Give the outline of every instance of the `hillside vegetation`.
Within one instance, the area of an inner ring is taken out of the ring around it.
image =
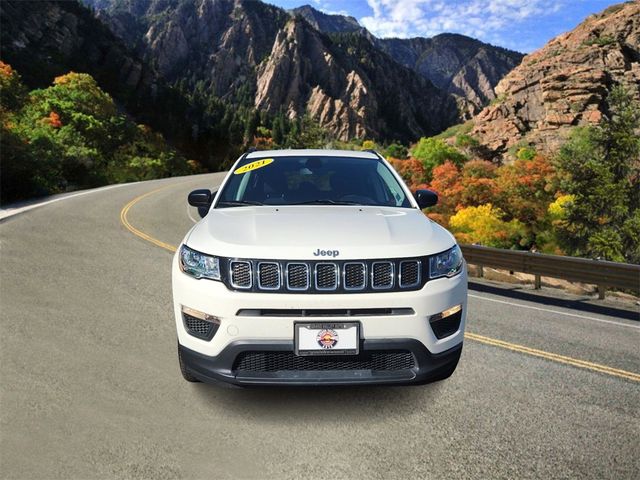
[[[474,243],[503,248],[527,249],[544,252],[640,263],[640,137],[636,134],[640,127],[640,108],[631,95],[621,85],[612,89],[607,98],[609,115],[603,116],[598,124],[575,128],[567,141],[555,155],[541,154],[531,147],[523,147],[514,152],[515,160],[509,163],[497,164],[478,157],[480,145],[461,126],[450,140],[453,145],[437,137],[423,138],[414,146],[409,159],[391,159],[392,164],[413,189],[430,188],[440,194],[440,204],[427,212],[431,218],[449,227],[461,243]]]
[[[149,179],[194,173],[198,171],[197,163],[187,161],[184,157],[166,144],[161,135],[155,133],[146,125],[138,125],[118,110],[112,98],[102,90],[90,75],[71,72],[55,78],[51,87],[28,91],[22,83],[19,75],[10,65],[0,62],[0,111],[2,160],[0,164],[1,194],[3,202],[105,184]]]

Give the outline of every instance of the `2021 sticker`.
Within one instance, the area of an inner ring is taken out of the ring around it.
[[[274,158],[269,158],[265,159],[260,159],[240,167],[234,171],[234,174],[242,174],[256,169],[261,168],[274,162]]]

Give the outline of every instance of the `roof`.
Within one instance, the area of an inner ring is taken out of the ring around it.
[[[327,149],[286,149],[284,150],[267,150],[255,151],[247,154],[246,158],[248,159],[269,157],[270,156],[276,157],[291,156],[302,156],[306,157],[313,156],[331,156],[357,158],[375,159],[379,158],[376,154],[370,151],[335,150]]]

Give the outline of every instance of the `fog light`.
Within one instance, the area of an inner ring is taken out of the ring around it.
[[[461,322],[462,314],[462,305],[456,305],[430,317],[429,320],[431,327],[435,335],[439,339],[441,339],[451,335],[458,331]]]
[[[221,323],[220,318],[185,306],[181,306],[182,316],[184,326],[188,333],[193,336],[205,340],[211,340],[217,331]]]
[[[461,311],[462,309],[462,305],[456,305],[440,313],[431,316],[430,318],[430,322],[433,322],[441,320],[445,318],[453,315]]]
[[[191,308],[190,307],[182,306],[182,312],[186,314],[201,320],[207,321],[207,322],[220,324],[220,318]]]

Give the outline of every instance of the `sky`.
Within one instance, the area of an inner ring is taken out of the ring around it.
[[[573,29],[590,14],[600,12],[609,6],[621,2],[608,0],[319,0],[266,0],[267,2],[288,9],[307,4],[327,13],[335,13],[354,16],[361,24],[378,37],[429,37],[446,32],[463,34],[489,43],[525,53],[529,53],[539,48],[559,34]]]

